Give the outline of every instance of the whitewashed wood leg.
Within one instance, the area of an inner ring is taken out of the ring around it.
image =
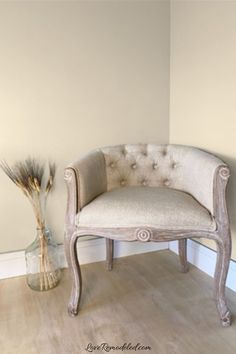
[[[80,267],[77,255],[77,247],[76,247],[78,236],[74,233],[71,237],[65,238],[65,246],[66,256],[68,264],[69,269],[71,273],[72,279],[72,288],[69,302],[68,307],[68,311],[69,315],[73,317],[77,315],[79,310],[79,305],[81,296],[82,288],[82,279]]]
[[[181,272],[185,273],[188,272],[189,268],[189,266],[187,260],[187,240],[186,238],[178,241],[179,255],[181,270]]]
[[[217,308],[219,313],[222,326],[226,327],[230,326],[232,319],[231,313],[227,306],[225,294],[225,285],[230,261],[231,251],[231,241],[230,237],[226,240],[217,242],[217,246],[218,250],[217,255],[217,261],[215,271],[215,295]]]
[[[106,239],[106,262],[107,270],[110,271],[112,270],[113,266],[113,255],[114,241],[111,239]]]

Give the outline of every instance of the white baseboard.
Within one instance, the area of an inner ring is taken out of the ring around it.
[[[24,251],[18,251],[14,252],[4,253],[0,254],[0,279],[2,279],[19,276],[26,274],[25,256]]]
[[[175,241],[169,243],[152,243],[130,242],[121,242],[115,241],[114,250],[114,257],[117,258],[125,256],[161,250],[168,249],[178,254],[178,243]],[[216,260],[216,252],[198,243],[188,239],[188,261],[209,275],[213,278]],[[27,274],[26,273],[26,269],[24,251],[13,252],[0,254],[0,279],[10,278]],[[78,241],[78,253],[80,264],[87,264],[105,260],[106,249],[105,246],[105,240],[98,238],[99,239],[85,240],[82,239]],[[236,262],[232,261],[231,260],[226,286],[236,292]],[[63,245],[59,245],[60,263],[62,268],[67,267]]]
[[[188,262],[194,265],[198,268],[212,277],[214,276],[214,273],[216,261],[216,252],[204,246],[197,242],[188,239],[187,246],[187,256]],[[236,292],[236,262],[232,261],[230,263],[226,286],[232,290]],[[178,241],[173,241],[169,243],[169,249],[178,255]]]
[[[78,242],[78,257],[81,265],[105,260],[106,254],[105,239],[101,238],[94,239],[86,240],[80,239]],[[15,252],[5,253],[0,254],[0,279],[9,278],[24,275],[26,274],[26,270],[25,259],[24,251],[19,251]],[[114,250],[114,256],[115,258],[142,253],[161,250],[168,249],[168,242],[158,243],[152,243],[130,242],[119,242],[115,241]],[[67,267],[64,251],[63,245],[60,245],[59,248],[60,259],[60,263],[62,268]]]

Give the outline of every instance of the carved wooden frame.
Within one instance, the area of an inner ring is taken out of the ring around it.
[[[107,253],[106,257],[107,267],[108,271],[112,269],[113,251],[113,240],[151,242],[149,241],[159,242],[177,240],[179,241],[179,254],[182,272],[187,272],[188,268],[187,259],[187,238],[206,238],[214,240],[217,245],[217,259],[214,278],[215,282],[215,298],[218,311],[222,325],[225,327],[231,325],[231,314],[227,306],[225,294],[225,286],[229,265],[231,253],[231,237],[225,195],[226,188],[230,172],[227,166],[221,165],[215,171],[213,187],[213,213],[217,227],[215,231],[197,230],[166,230],[153,228],[146,226],[136,228],[132,227],[126,228],[88,228],[76,226],[75,221],[76,216],[80,209],[80,205],[79,176],[75,168],[70,167],[65,170],[65,180],[67,185],[68,195],[68,199],[66,217],[65,240],[65,250],[68,264],[73,280],[71,295],[69,302],[68,309],[70,316],[74,316],[78,314],[80,300],[82,287],[82,280],[80,268],[78,260],[76,244],[79,237],[88,235],[92,235],[106,238]]]

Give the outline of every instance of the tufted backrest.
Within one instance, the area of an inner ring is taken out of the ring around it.
[[[169,186],[176,179],[178,163],[174,158],[173,153],[167,145],[151,145],[137,144],[135,145],[122,145],[103,148],[102,151],[104,155],[106,163],[107,183],[108,190],[120,187],[129,186]]]
[[[211,211],[213,208],[213,184],[215,168],[223,164],[221,160],[214,156],[206,152],[193,147],[178,145],[131,144],[107,147],[101,149],[104,155],[106,168],[107,184],[107,190],[127,186],[136,186],[167,187],[182,190],[191,194]]]

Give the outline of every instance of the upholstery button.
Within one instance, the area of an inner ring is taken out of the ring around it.
[[[132,169],[136,169],[137,167],[136,163],[133,163],[131,166]]]
[[[147,180],[143,179],[145,180],[142,180],[141,184],[144,186],[148,185],[147,184]]]
[[[172,168],[175,169],[177,167],[177,163],[173,162],[172,164]]]
[[[114,168],[115,165],[112,161],[109,166],[112,168]]]
[[[167,179],[165,179],[163,183],[164,183],[165,186],[169,186],[170,185],[170,181]]]
[[[147,152],[143,152],[142,154],[143,156],[147,156]]]
[[[163,156],[166,156],[167,155],[167,151],[165,150],[163,150],[162,153]]]
[[[126,181],[124,179],[120,181],[121,186],[125,186],[126,185]]]
[[[153,165],[153,169],[155,169],[155,171],[158,167],[157,163],[154,163]]]

